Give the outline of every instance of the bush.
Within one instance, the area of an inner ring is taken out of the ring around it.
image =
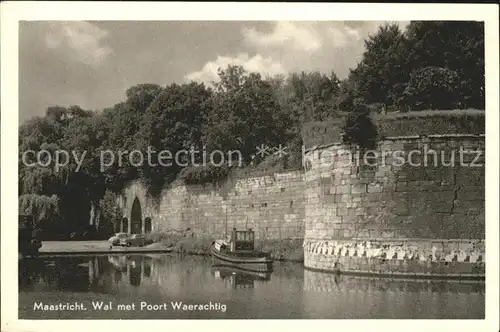
[[[193,237],[194,235],[189,228],[186,229],[169,229],[162,231],[155,232],[146,234],[145,237],[147,242],[152,243],[160,243],[166,246],[173,246],[177,243],[182,239],[189,237]]]
[[[419,111],[404,113],[395,113],[375,117],[380,137],[395,136],[409,136],[420,135],[443,134],[485,134],[485,111],[481,110],[428,110],[424,111]]]
[[[216,239],[212,237],[208,236],[199,236],[195,237],[189,237],[183,238],[175,244],[175,251],[179,253],[185,254],[206,255],[210,255],[210,248],[212,244]]]
[[[225,180],[228,176],[229,172],[229,168],[225,165],[218,167],[210,165],[208,166],[190,166],[182,169],[178,177],[186,184],[203,184],[208,183],[219,182]]]
[[[342,139],[345,144],[356,144],[362,149],[373,149],[377,143],[377,135],[378,133],[376,124],[373,121],[371,117],[371,113],[369,108],[363,105],[357,105],[353,112],[347,117],[342,130],[344,131]]]
[[[146,242],[151,243],[160,243],[168,247],[171,246],[175,245],[180,239],[185,238],[183,234],[170,233],[164,232],[154,232],[156,233],[152,233],[146,234]]]
[[[304,254],[302,245],[303,243],[303,239],[284,239],[280,240],[261,240],[259,244],[259,248],[264,251],[271,252],[271,257],[275,260],[283,260],[290,261],[303,262],[304,258]]]
[[[173,247],[174,252],[182,254],[205,255],[210,255],[210,248],[212,243],[217,239],[211,236],[203,235],[196,236],[189,228],[185,230],[170,230],[152,233],[146,235],[146,240],[148,245],[154,243],[159,243],[166,247]],[[271,253],[271,257],[275,260],[293,261],[298,262],[303,262],[304,258],[303,247],[303,239],[284,239],[280,240],[256,240],[256,248]]]

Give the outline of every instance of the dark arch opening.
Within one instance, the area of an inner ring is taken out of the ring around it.
[[[131,228],[130,233],[133,234],[138,234],[142,233],[142,211],[140,202],[137,197],[136,197],[133,203],[131,213]]]
[[[151,233],[152,229],[152,222],[150,217],[146,217],[148,218],[145,218],[145,233]]]
[[[126,217],[122,219],[122,232],[127,233],[128,233],[128,217],[127,219]]]
[[[123,220],[114,220],[113,227],[114,233],[118,233],[121,232],[121,227],[123,226],[121,226],[123,222]]]

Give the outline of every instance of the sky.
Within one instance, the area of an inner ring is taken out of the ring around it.
[[[259,72],[265,75],[286,74],[299,71],[319,71],[328,74],[333,71],[341,78],[347,77],[350,68],[354,68],[360,60],[364,49],[364,39],[375,32],[385,22],[363,21],[330,21],[316,22],[294,21],[225,21],[34,21],[20,23],[19,40],[19,116],[21,123],[33,116],[43,116],[48,106],[66,106],[77,105],[85,109],[100,110],[113,105],[125,99],[125,91],[135,84],[154,83],[164,86],[174,82],[182,83],[194,80],[211,84],[217,77],[217,70],[230,64],[241,65],[247,70]],[[409,22],[397,22],[403,28]]]

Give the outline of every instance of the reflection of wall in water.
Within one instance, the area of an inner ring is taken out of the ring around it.
[[[338,292],[357,293],[384,292],[395,293],[399,292],[412,293],[463,293],[467,294],[484,292],[484,282],[472,282],[468,283],[462,282],[453,282],[407,279],[399,279],[361,277],[318,272],[304,270],[304,289],[308,291],[321,292]]]
[[[146,281],[150,277],[151,271],[151,259],[144,257],[132,257],[117,255],[116,256],[98,257],[89,260],[88,265],[89,282],[91,288],[100,289],[104,288],[108,290],[115,285],[130,287],[130,286],[137,287]]]
[[[160,293],[170,296],[184,296],[188,293],[209,292],[210,290],[205,287],[207,275],[206,267],[202,261],[190,257],[186,257],[181,260],[167,256],[151,260],[151,282],[154,283]]]
[[[311,310],[311,314],[317,314],[316,310],[326,307],[332,312],[342,312],[347,314],[341,318],[383,318],[379,315],[384,312],[397,317],[412,318],[412,313],[406,312],[407,308],[414,308],[415,316],[430,315],[428,316],[438,315],[454,316],[450,309],[449,303],[469,303],[473,306],[484,301],[484,283],[476,282],[467,283],[461,282],[439,281],[359,277],[317,272],[305,270],[304,275],[304,308]],[[465,315],[468,309],[458,305],[459,315]],[[335,302],[330,301],[334,296]]]
[[[97,292],[109,293],[115,284],[119,283],[122,279],[122,271],[116,270],[107,257],[94,257],[88,261],[89,286],[92,291]]]
[[[150,278],[151,270],[151,259],[146,257],[133,257],[127,259],[125,275],[127,276],[125,280],[127,280],[129,285],[135,287],[141,286],[141,284],[150,284],[151,282]]]
[[[137,263],[136,261],[132,261],[131,264],[127,265],[128,269],[127,274],[128,272],[130,285],[135,286],[140,286],[142,277],[141,275],[142,273],[142,259],[141,262]]]
[[[152,260],[146,260],[142,263],[144,264],[143,266],[144,276],[147,278],[151,277],[152,264],[151,263]]]
[[[113,272],[115,283],[118,287],[128,289],[140,287],[154,287],[161,291],[162,289],[169,290],[170,293],[179,289],[181,284],[181,280],[184,278],[179,272],[180,267],[175,264],[170,265],[164,259],[154,258],[143,256],[133,256],[129,257],[121,256],[111,256],[109,265]]]

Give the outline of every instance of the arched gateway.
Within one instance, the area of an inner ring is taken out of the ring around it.
[[[148,198],[146,187],[138,181],[135,181],[131,183],[123,190],[121,198],[121,205],[123,217],[127,219],[127,226],[123,226],[124,232],[131,234],[141,234],[149,231],[148,223],[145,217],[150,215],[151,212],[148,207]]]
[[[140,202],[137,196],[134,200],[131,211],[131,215],[130,224],[131,224],[130,231],[131,234],[138,234],[143,233],[143,227],[142,210]]]

